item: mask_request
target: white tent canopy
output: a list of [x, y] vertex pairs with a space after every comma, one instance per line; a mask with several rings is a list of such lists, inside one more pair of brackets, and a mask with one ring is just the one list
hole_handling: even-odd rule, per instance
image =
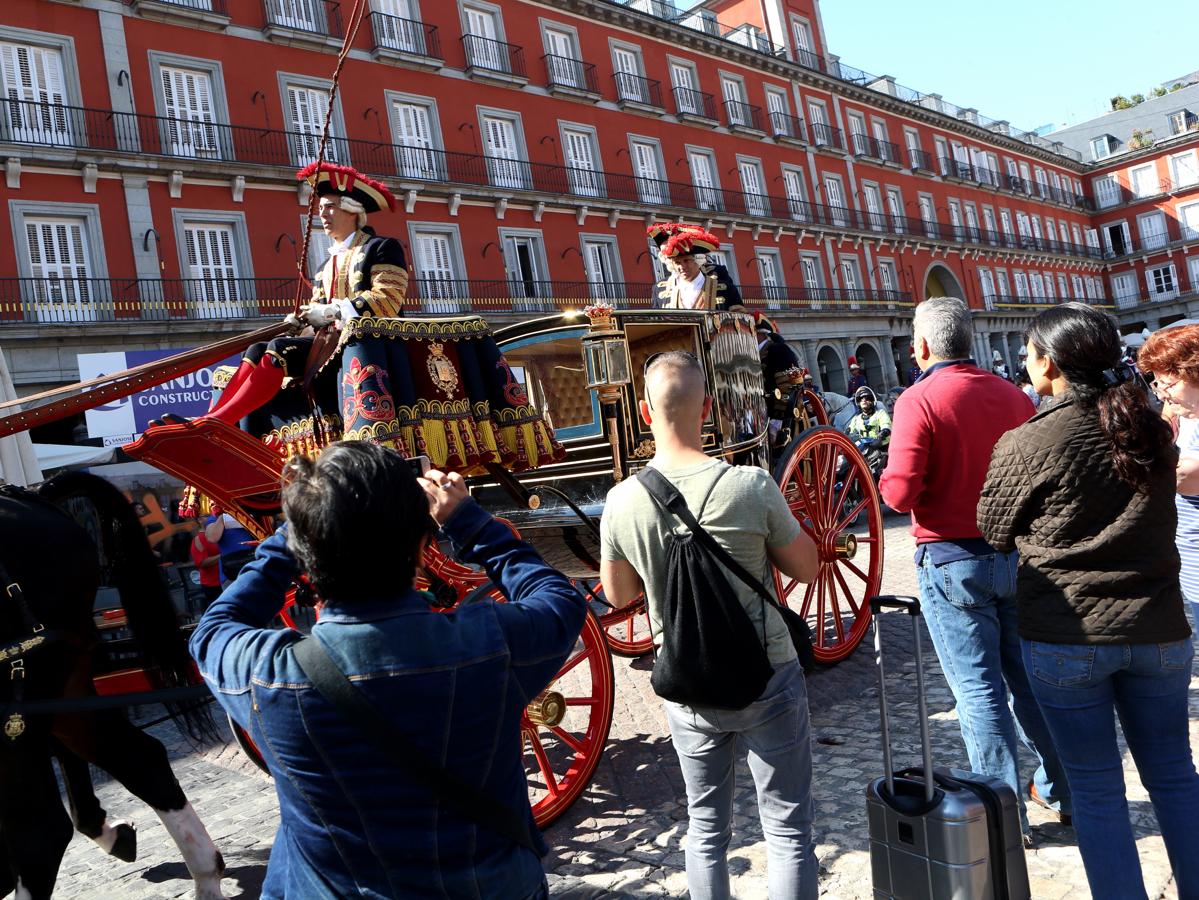
[[[42, 479], [42, 473], [28, 432], [22, 432], [17, 434], [0, 438], [0, 479], [8, 483], [22, 486], [39, 483]], [[0, 402], [6, 402], [17, 399], [15, 388], [2, 350], [0, 350]]]
[[114, 448], [104, 447], [46, 444], [34, 444], [33, 448], [36, 454], [38, 464], [43, 471], [73, 466], [87, 466], [104, 464], [112, 461], [115, 455]]

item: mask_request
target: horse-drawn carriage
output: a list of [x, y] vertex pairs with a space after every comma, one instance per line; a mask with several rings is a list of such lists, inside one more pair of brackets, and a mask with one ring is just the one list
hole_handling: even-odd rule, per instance
[[[209, 418], [152, 428], [126, 451], [182, 479], [262, 538], [270, 532], [279, 509], [279, 476], [289, 454], [318, 452], [329, 441], [354, 438], [380, 441], [466, 474], [472, 494], [577, 583], [592, 605], [577, 646], [552, 685], [529, 704], [522, 724], [531, 796], [537, 822], [544, 826], [563, 813], [587, 787], [606, 744], [614, 705], [613, 652], [636, 657], [653, 646], [643, 600], [619, 611], [605, 603], [599, 581], [599, 520], [605, 495], [613, 483], [636, 474], [654, 454], [653, 437], [637, 413], [646, 361], [659, 352], [684, 349], [700, 359], [715, 403], [702, 432], [708, 454], [769, 469], [820, 553], [820, 571], [806, 587], [774, 574], [780, 597], [807, 617], [818, 662], [831, 664], [851, 654], [866, 632], [869, 616], [865, 601], [880, 587], [883, 553], [880, 506], [868, 468], [846, 436], [820, 422], [821, 407], [799, 387], [780, 398], [788, 410], [780, 445], [771, 426], [753, 319], [746, 314], [681, 310], [613, 311], [601, 305], [584, 313], [566, 313], [525, 321], [492, 332], [483, 319], [354, 319], [345, 326], [338, 351], [309, 390], [314, 407], [295, 386], [242, 431]], [[440, 607], [502, 599], [481, 572], [458, 563], [434, 546], [423, 563], [425, 584]], [[137, 670], [104, 691], [145, 688]], [[257, 752], [244, 733], [237, 737], [252, 758]], [[92, 394], [97, 403], [113, 396], [103, 387]], [[0, 434], [16, 430], [14, 422], [0, 419]]]

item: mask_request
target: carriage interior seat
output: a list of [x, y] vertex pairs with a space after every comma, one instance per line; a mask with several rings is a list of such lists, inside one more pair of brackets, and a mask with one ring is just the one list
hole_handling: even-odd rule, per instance
[[643, 374], [646, 360], [656, 353], [682, 350], [692, 354], [702, 361], [705, 355], [700, 352], [699, 339], [699, 329], [693, 325], [680, 325], [672, 323], [635, 324], [629, 323], [624, 327], [629, 346], [630, 362], [635, 397], [640, 398], [644, 396], [644, 381]]

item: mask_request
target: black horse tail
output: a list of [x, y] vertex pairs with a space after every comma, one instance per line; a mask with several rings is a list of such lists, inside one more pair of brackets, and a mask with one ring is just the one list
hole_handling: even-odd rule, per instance
[[[156, 688], [180, 687], [195, 683], [193, 667], [171, 598], [141, 524], [130, 503], [116, 487], [102, 477], [80, 472], [68, 472], [50, 479], [39, 490], [39, 495], [70, 512], [70, 500], [81, 500], [90, 503], [96, 511], [99, 530], [97, 542], [101, 551], [105, 582], [118, 590], [130, 630], [141, 654], [147, 675]], [[167, 710], [185, 735], [198, 742], [217, 738], [216, 727], [207, 703], [166, 703]]]

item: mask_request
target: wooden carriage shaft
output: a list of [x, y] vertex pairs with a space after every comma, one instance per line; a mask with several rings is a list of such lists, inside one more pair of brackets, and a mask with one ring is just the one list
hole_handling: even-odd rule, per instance
[[240, 335], [129, 369], [0, 404], [0, 413], [34, 403], [34, 408], [11, 413], [0, 418], [0, 438], [8, 436], [73, 415], [116, 399], [122, 398], [217, 362], [234, 353], [240, 352], [255, 343], [269, 340], [288, 331], [291, 326], [278, 322], [247, 334]]

